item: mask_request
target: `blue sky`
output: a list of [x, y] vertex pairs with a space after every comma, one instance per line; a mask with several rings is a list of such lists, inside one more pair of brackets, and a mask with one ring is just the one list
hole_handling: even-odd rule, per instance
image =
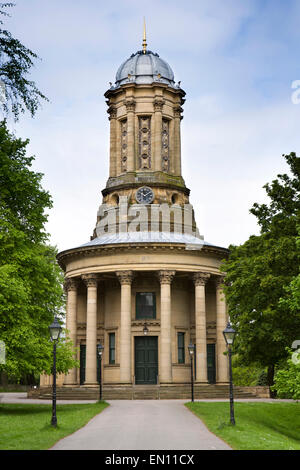
[[248, 212], [253, 203], [265, 201], [264, 184], [287, 170], [282, 154], [300, 150], [299, 124], [300, 106], [292, 103], [292, 82], [300, 79], [299, 41], [300, 0], [152, 0], [146, 3], [135, 0], [117, 0], [113, 2], [90, 0], [16, 0], [17, 5], [11, 11], [11, 18], [6, 20], [6, 28], [41, 57], [32, 72], [31, 77], [52, 102], [44, 104], [33, 120], [26, 114], [17, 125], [10, 121], [10, 127], [20, 136], [30, 139], [29, 153], [36, 155], [35, 169], [44, 173], [43, 185], [53, 195], [54, 205], [49, 214], [47, 229], [51, 235], [51, 240], [60, 250], [77, 246], [88, 241], [96, 222], [96, 214], [108, 176], [109, 123], [104, 96], [109, 81], [113, 82], [120, 63], [141, 48], [143, 20], [146, 16], [148, 47], [169, 63], [186, 94], [182, 127], [182, 165], [185, 182], [190, 189], [199, 229], [207, 241], [224, 246], [241, 243], [258, 230], [255, 218]]

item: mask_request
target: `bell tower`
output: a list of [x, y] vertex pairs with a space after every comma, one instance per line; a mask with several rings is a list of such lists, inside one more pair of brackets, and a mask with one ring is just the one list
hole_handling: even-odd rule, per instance
[[155, 194], [155, 202], [172, 202], [172, 198], [182, 202], [187, 202], [186, 197], [188, 193], [181, 174], [181, 147], [180, 130], [185, 92], [174, 81], [174, 75], [169, 65], [156, 54], [147, 49], [145, 30], [144, 29], [143, 49], [133, 54], [119, 67], [116, 77], [116, 82], [105, 94], [107, 101], [110, 124], [110, 167], [109, 178], [103, 194], [106, 203], [110, 200], [110, 196], [117, 190], [122, 192], [127, 189], [130, 184], [134, 190], [144, 183], [151, 187]]

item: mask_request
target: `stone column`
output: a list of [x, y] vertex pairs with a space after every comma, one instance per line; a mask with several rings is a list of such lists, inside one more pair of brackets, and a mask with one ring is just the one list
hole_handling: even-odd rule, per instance
[[86, 284], [87, 288], [87, 304], [86, 327], [86, 368], [85, 381], [84, 385], [89, 386], [94, 386], [98, 385], [97, 378], [97, 350], [96, 352], [97, 344], [97, 290], [98, 276], [95, 274], [88, 274], [82, 276], [82, 278]]
[[224, 282], [224, 276], [220, 276], [215, 280], [216, 290], [216, 364], [217, 362], [216, 379], [217, 383], [229, 383], [228, 358], [224, 354], [226, 351], [226, 345], [224, 337], [223, 332], [226, 327], [227, 323], [227, 312], [226, 305], [225, 296], [222, 289], [222, 285]]
[[131, 286], [133, 278], [133, 271], [118, 271], [116, 273], [121, 285], [121, 301], [120, 324], [120, 383], [132, 384], [131, 367]]
[[131, 97], [126, 99], [125, 104], [127, 112], [127, 146], [128, 150], [127, 155], [127, 172], [135, 171], [135, 106], [136, 104], [134, 98]]
[[107, 111], [109, 113], [110, 127], [110, 160], [109, 177], [113, 177], [117, 176], [117, 130], [116, 126], [117, 122], [116, 120], [117, 114], [117, 110], [115, 106], [110, 106]]
[[153, 168], [156, 171], [162, 171], [162, 110], [165, 100], [161, 97], [155, 97], [153, 105], [154, 105], [154, 128], [153, 151], [154, 159]]
[[183, 110], [180, 106], [176, 106], [174, 109], [174, 171], [177, 176], [181, 175], [181, 144], [180, 127], [180, 123], [182, 118], [181, 113]]
[[195, 288], [195, 316], [196, 350], [196, 383], [207, 383], [207, 349], [206, 326], [206, 316], [205, 293], [205, 286], [211, 274], [208, 273], [202, 272], [194, 273], [193, 277]]
[[161, 322], [160, 345], [160, 383], [172, 383], [172, 349], [171, 326], [171, 284], [175, 274], [175, 271], [164, 270], [158, 272], [158, 275], [160, 283], [161, 309]]
[[[77, 279], [71, 278], [65, 280], [64, 288], [67, 293], [67, 298], [66, 321], [66, 328], [68, 331], [68, 335], [73, 343], [73, 348], [76, 348], [77, 342], [77, 294], [79, 282]], [[64, 385], [68, 386], [77, 385], [77, 369], [73, 368], [68, 371], [68, 374], [65, 375]], [[74, 353], [74, 358], [76, 359], [75, 355]]]

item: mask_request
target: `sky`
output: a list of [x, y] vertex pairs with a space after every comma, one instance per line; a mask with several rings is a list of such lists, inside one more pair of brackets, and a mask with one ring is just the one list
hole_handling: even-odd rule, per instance
[[96, 223], [97, 210], [102, 200], [101, 190], [105, 187], [108, 176], [109, 152], [109, 122], [104, 94], [115, 77], [119, 65], [133, 53], [141, 49], [144, 16], [146, 20], [148, 48], [168, 62], [186, 94], [181, 130], [182, 142], [182, 172], [187, 187], [191, 190], [190, 201], [194, 208], [198, 227], [205, 240], [219, 246], [238, 245], [260, 231], [255, 218], [248, 212], [254, 203], [267, 201], [263, 186], [279, 174], [289, 172], [282, 154], [300, 151], [300, 100], [296, 99], [292, 84], [300, 78], [299, 41], [300, 0], [152, 0], [146, 3], [135, 0], [115, 0], [111, 2], [98, 0], [17, 0], [10, 17], [5, 20], [5, 28], [40, 57], [29, 76], [49, 99], [32, 119], [29, 114], [22, 115], [18, 124], [9, 119], [9, 127], [18, 137], [29, 138], [28, 155], [35, 155], [34, 169], [44, 174], [42, 185], [52, 194], [53, 204], [46, 227], [52, 244], [56, 245], [59, 251], [78, 246], [89, 241]]

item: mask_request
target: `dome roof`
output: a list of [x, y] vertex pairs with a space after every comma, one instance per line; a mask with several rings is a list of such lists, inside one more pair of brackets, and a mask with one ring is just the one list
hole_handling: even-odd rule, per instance
[[129, 83], [144, 84], [150, 84], [154, 82], [164, 83], [174, 88], [179, 88], [175, 85], [174, 78], [174, 74], [168, 63], [160, 58], [158, 54], [148, 50], [146, 51], [139, 51], [131, 55], [129, 59], [122, 63], [117, 72], [116, 77], [116, 82], [114, 88], [117, 88], [121, 85]]

